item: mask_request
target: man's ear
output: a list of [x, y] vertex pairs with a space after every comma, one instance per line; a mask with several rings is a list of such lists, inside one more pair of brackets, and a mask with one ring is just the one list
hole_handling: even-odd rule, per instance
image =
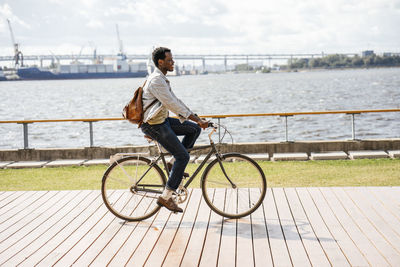
[[158, 59], [158, 66], [162, 65], [162, 63], [159, 63], [164, 61], [162, 59]]

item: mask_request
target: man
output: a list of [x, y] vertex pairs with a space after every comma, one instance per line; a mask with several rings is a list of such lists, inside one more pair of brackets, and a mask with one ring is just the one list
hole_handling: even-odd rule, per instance
[[[143, 90], [143, 109], [147, 109], [144, 115], [144, 122], [141, 127], [142, 132], [154, 139], [173, 155], [175, 160], [172, 166], [167, 183], [162, 195], [158, 199], [157, 204], [175, 212], [184, 212], [174, 201], [172, 196], [180, 184], [186, 167], [190, 158], [187, 149], [192, 148], [194, 144], [201, 132], [201, 128], [205, 129], [208, 125], [207, 121], [200, 118], [196, 115], [172, 92], [169, 81], [166, 77], [167, 71], [173, 71], [174, 67], [174, 61], [170, 49], [163, 47], [159, 47], [154, 50], [152, 54], [153, 61], [156, 67], [154, 71], [148, 78]], [[169, 111], [175, 113], [179, 119], [169, 117]], [[178, 139], [178, 135], [183, 137], [182, 142]], [[158, 100], [154, 105], [150, 104], [156, 99]], [[189, 119], [196, 123], [189, 122]]]

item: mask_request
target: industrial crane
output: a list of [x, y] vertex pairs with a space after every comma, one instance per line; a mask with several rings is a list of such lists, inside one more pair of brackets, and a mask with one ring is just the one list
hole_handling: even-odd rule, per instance
[[123, 44], [121, 39], [120, 38], [119, 30], [118, 25], [117, 23], [116, 25], [116, 30], [118, 41], [119, 47], [119, 51], [118, 56], [122, 56], [123, 59], [126, 59], [126, 55], [124, 53], [123, 48]]
[[[10, 32], [11, 37], [12, 45], [14, 49], [14, 57], [15, 67], [21, 66], [22, 68], [23, 64], [23, 55], [21, 51], [19, 51], [19, 44], [15, 42], [15, 40], [11, 25], [10, 21], [8, 18], [7, 20]], [[20, 63], [21, 61], [21, 65]]]

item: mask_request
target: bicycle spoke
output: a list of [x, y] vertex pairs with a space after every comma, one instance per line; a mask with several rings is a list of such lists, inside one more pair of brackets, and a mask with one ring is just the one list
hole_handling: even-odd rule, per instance
[[128, 188], [132, 185], [131, 184], [125, 181], [124, 181], [121, 179], [113, 177], [110, 176], [109, 179], [113, 181], [119, 182], [119, 184], [124, 185], [126, 185], [124, 186]]
[[[239, 218], [247, 215], [251, 213], [260, 206], [265, 195], [266, 189], [266, 182], [264, 174], [258, 164], [246, 156], [235, 153], [223, 155], [222, 160], [215, 160], [210, 163], [203, 175], [202, 180], [202, 188], [205, 200], [212, 210], [221, 215], [230, 218]], [[217, 188], [216, 195], [223, 196], [224, 202], [219, 202], [211, 201], [210, 193], [212, 188]], [[261, 193], [250, 195], [250, 190], [258, 189]], [[234, 188], [231, 183], [235, 184]], [[229, 182], [227, 177], [229, 177]]]
[[[109, 210], [118, 217], [130, 221], [143, 220], [155, 214], [160, 208], [154, 200], [154, 199], [163, 192], [159, 189], [165, 187], [165, 176], [158, 166], [149, 165], [150, 160], [142, 157], [127, 157], [119, 160], [116, 164], [112, 164], [103, 176], [102, 187], [102, 195], [104, 202]], [[113, 189], [122, 194], [119, 203], [112, 201], [111, 196]], [[140, 177], [140, 185], [134, 185], [133, 180], [139, 181], [135, 177]]]

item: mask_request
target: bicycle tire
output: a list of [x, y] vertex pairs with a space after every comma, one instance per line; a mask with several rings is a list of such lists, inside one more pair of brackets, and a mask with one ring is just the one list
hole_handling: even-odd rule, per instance
[[[264, 172], [258, 164], [252, 159], [244, 155], [237, 153], [229, 153], [220, 156], [220, 159], [216, 158], [208, 165], [203, 174], [201, 180], [201, 184], [203, 196], [207, 204], [213, 211], [222, 216], [235, 219], [247, 216], [256, 210], [263, 203], [267, 189], [267, 183]], [[225, 175], [224, 171], [236, 187], [234, 188]], [[223, 171], [221, 166], [223, 166]]]
[[[154, 165], [150, 167], [151, 160], [140, 156], [130, 156], [118, 160], [109, 167], [103, 175], [101, 191], [103, 200], [107, 208], [116, 216], [127, 221], [138, 221], [146, 219], [154, 215], [161, 207], [156, 203], [158, 197], [162, 192], [166, 183], [165, 175], [158, 165]], [[136, 182], [144, 173], [144, 176], [136, 186], [133, 186]]]

